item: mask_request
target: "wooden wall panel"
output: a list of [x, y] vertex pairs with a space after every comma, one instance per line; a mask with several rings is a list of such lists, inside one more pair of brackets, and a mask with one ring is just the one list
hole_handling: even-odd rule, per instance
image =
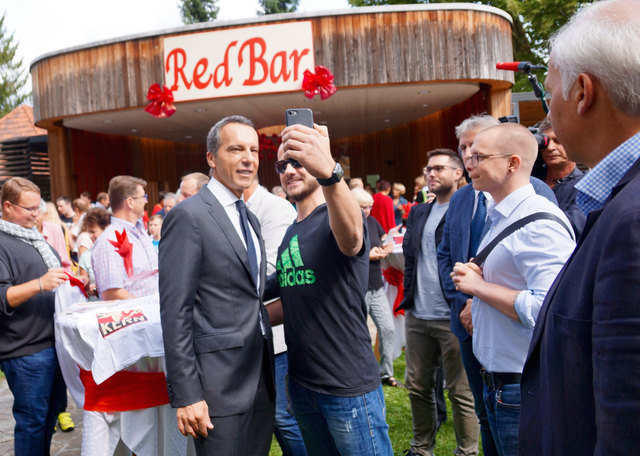
[[444, 147], [456, 150], [457, 142], [455, 135], [455, 127], [472, 114], [479, 114], [488, 111], [484, 93], [480, 92], [468, 100], [446, 109], [393, 129], [389, 129], [366, 135], [332, 141], [332, 153], [336, 158], [342, 155], [350, 157], [351, 167], [351, 176], [364, 178], [369, 174], [379, 174], [390, 182], [402, 182], [407, 189], [407, 198], [412, 197], [413, 179], [422, 173], [422, 169], [426, 162], [426, 152], [435, 148]]
[[[386, 84], [455, 80], [483, 80], [507, 88], [513, 81], [513, 74], [495, 69], [495, 62], [512, 59], [511, 24], [503, 17], [486, 11], [455, 9], [421, 10], [417, 6], [415, 11], [407, 10], [357, 13], [356, 7], [351, 14], [304, 18], [311, 21], [316, 62], [332, 69], [338, 87], [353, 87]], [[35, 121], [49, 123], [67, 116], [140, 107], [146, 105], [146, 91], [151, 84], [163, 81], [163, 40], [166, 35], [115, 42], [55, 55], [36, 62], [32, 68]], [[212, 26], [207, 31], [239, 26]], [[252, 24], [256, 25], [286, 21], [270, 21], [266, 20]]]

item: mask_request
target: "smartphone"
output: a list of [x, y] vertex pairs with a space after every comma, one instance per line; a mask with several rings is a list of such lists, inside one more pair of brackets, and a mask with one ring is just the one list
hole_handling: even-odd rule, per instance
[[297, 124], [301, 124], [310, 128], [314, 128], [313, 118], [313, 114], [310, 108], [292, 108], [286, 110], [285, 113], [286, 126]]

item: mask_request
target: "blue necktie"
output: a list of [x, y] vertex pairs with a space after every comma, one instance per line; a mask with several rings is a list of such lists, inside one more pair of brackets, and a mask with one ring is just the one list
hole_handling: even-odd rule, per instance
[[239, 213], [242, 230], [247, 248], [248, 255], [251, 272], [255, 283], [258, 284], [258, 271], [257, 256], [247, 217], [247, 209], [245, 203], [241, 200], [237, 200], [236, 205]]
[[476, 211], [471, 223], [470, 232], [469, 259], [475, 256], [478, 248], [483, 236], [483, 229], [485, 225], [486, 215], [486, 204], [485, 197], [483, 192], [479, 192], [478, 197], [478, 201]]

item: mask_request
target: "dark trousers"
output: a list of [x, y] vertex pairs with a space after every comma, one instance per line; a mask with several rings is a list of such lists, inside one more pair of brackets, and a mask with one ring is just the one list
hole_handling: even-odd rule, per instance
[[[263, 353], [261, 376], [258, 383], [258, 387], [252, 407], [246, 412], [242, 414], [222, 417], [212, 417], [214, 429], [209, 431], [206, 438], [201, 437], [194, 439], [197, 456], [213, 455], [218, 456], [268, 456], [270, 449], [274, 430], [275, 410], [275, 397], [269, 392], [268, 383], [273, 384], [272, 374], [273, 370], [269, 365], [270, 361], [266, 353]], [[209, 404], [209, 410], [215, 411], [215, 404]], [[264, 351], [268, 350], [266, 342]]]
[[491, 431], [484, 402], [483, 383], [480, 373], [482, 367], [473, 353], [472, 342], [472, 337], [469, 337], [465, 340], [460, 340], [460, 351], [462, 360], [474, 399], [474, 408], [480, 422], [481, 435], [483, 452], [485, 456], [498, 456], [498, 452]]

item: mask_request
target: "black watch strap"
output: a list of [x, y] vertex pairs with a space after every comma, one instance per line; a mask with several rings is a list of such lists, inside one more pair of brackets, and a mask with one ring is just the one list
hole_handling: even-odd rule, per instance
[[335, 166], [332, 174], [329, 178], [323, 179], [318, 178], [317, 181], [322, 186], [329, 186], [339, 182], [343, 178], [344, 172], [340, 164], [336, 162], [336, 166]]

